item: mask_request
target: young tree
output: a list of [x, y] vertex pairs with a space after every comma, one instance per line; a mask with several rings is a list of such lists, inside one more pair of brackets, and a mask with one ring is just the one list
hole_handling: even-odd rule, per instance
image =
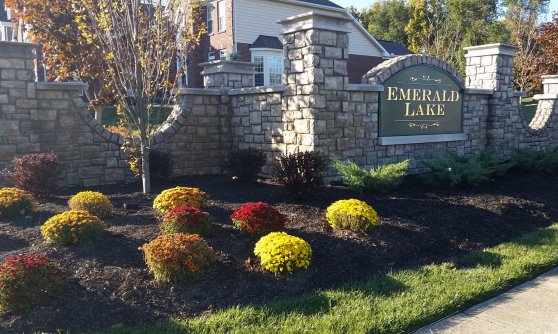
[[138, 133], [142, 166], [143, 193], [150, 193], [150, 169], [149, 154], [155, 126], [152, 121], [160, 109], [156, 105], [168, 105], [174, 102], [178, 78], [176, 66], [178, 53], [187, 54], [199, 41], [204, 31], [203, 25], [197, 25], [200, 21], [200, 4], [181, 0], [82, 0], [79, 5], [89, 13], [79, 18], [80, 26], [88, 26], [84, 22], [90, 19], [93, 29], [81, 29], [83, 33], [91, 43], [97, 44], [103, 56], [103, 62], [107, 82], [114, 92], [118, 104], [124, 113], [127, 127]]
[[[101, 120], [102, 110], [104, 105], [112, 102], [112, 92], [106, 84], [102, 63], [102, 55], [99, 48], [85, 38], [80, 31], [76, 18], [82, 14], [76, 4], [80, 0], [6, 0], [5, 5], [13, 9], [14, 20], [23, 20], [30, 28], [28, 32], [29, 40], [41, 44], [44, 58], [44, 65], [47, 69], [47, 79], [57, 81], [78, 80], [88, 84], [88, 88], [85, 92], [91, 107], [95, 109], [97, 119]], [[90, 22], [84, 22], [84, 29], [91, 27]]]

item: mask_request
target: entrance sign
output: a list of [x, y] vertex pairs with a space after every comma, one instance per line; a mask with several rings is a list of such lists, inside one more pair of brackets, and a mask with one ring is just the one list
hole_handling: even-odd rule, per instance
[[379, 120], [379, 137], [414, 136], [449, 134], [458, 134], [463, 132], [463, 88], [452, 75], [440, 68], [428, 65], [417, 65], [403, 69], [384, 81], [384, 91], [380, 93]]

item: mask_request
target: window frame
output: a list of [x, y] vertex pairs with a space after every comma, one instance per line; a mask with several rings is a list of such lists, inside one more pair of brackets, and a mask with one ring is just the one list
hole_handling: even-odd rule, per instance
[[226, 13], [226, 4], [225, 0], [221, 0], [217, 1], [217, 30], [218, 32], [222, 32], [226, 31], [227, 26]]
[[[283, 85], [284, 61], [283, 50], [260, 48], [256, 48], [254, 49], [250, 49], [251, 53], [251, 60], [253, 63], [257, 63], [261, 62], [256, 58], [261, 58], [263, 62], [263, 66], [260, 66], [264, 73], [259, 72], [255, 75], [257, 76], [263, 74], [263, 86]], [[271, 83], [272, 75], [271, 70], [278, 67], [271, 65], [280, 65], [280, 76], [279, 82]], [[258, 84], [258, 78], [256, 77], [254, 83], [256, 87], [261, 87]], [[273, 58], [279, 58], [279, 62], [272, 63]], [[257, 71], [259, 66], [254, 69]], [[275, 75], [279, 74], [275, 72]]]
[[213, 34], [214, 23], [214, 17], [213, 19], [214, 13], [213, 15], [214, 9], [214, 7], [211, 3], [206, 6], [206, 24], [207, 32], [209, 35]]

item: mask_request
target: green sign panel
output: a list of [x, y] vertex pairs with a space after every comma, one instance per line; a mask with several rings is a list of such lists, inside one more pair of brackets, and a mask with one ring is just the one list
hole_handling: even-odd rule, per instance
[[415, 65], [399, 71], [384, 82], [384, 92], [380, 93], [379, 132], [380, 137], [423, 135], [450, 134], [462, 133], [463, 97], [463, 89], [459, 83], [451, 74], [440, 68], [427, 65]]

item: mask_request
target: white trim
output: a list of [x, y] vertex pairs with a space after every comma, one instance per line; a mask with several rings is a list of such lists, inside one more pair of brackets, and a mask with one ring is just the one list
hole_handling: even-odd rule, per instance
[[458, 134], [447, 134], [427, 135], [405, 136], [381, 137], [378, 138], [378, 145], [397, 145], [408, 144], [431, 143], [442, 142], [459, 141], [463, 141], [467, 139], [467, 137], [463, 132]]
[[255, 51], [257, 52], [262, 51], [279, 52], [282, 52], [283, 50], [284, 49], [267, 48], [252, 48], [248, 49], [252, 52]]
[[[217, 3], [217, 32], [225, 32], [227, 29], [226, 5], [226, 1], [224, 0], [218, 0]], [[222, 11], [218, 9], [221, 4], [223, 6]], [[223, 26], [221, 26], [221, 17], [223, 18]], [[222, 13], [223, 11], [223, 16], [221, 16], [221, 11]]]
[[467, 47], [463, 49], [468, 52], [465, 56], [466, 58], [475, 57], [486, 56], [499, 55], [516, 56], [516, 51], [518, 48], [517, 46], [501, 43], [495, 43], [491, 44]]

